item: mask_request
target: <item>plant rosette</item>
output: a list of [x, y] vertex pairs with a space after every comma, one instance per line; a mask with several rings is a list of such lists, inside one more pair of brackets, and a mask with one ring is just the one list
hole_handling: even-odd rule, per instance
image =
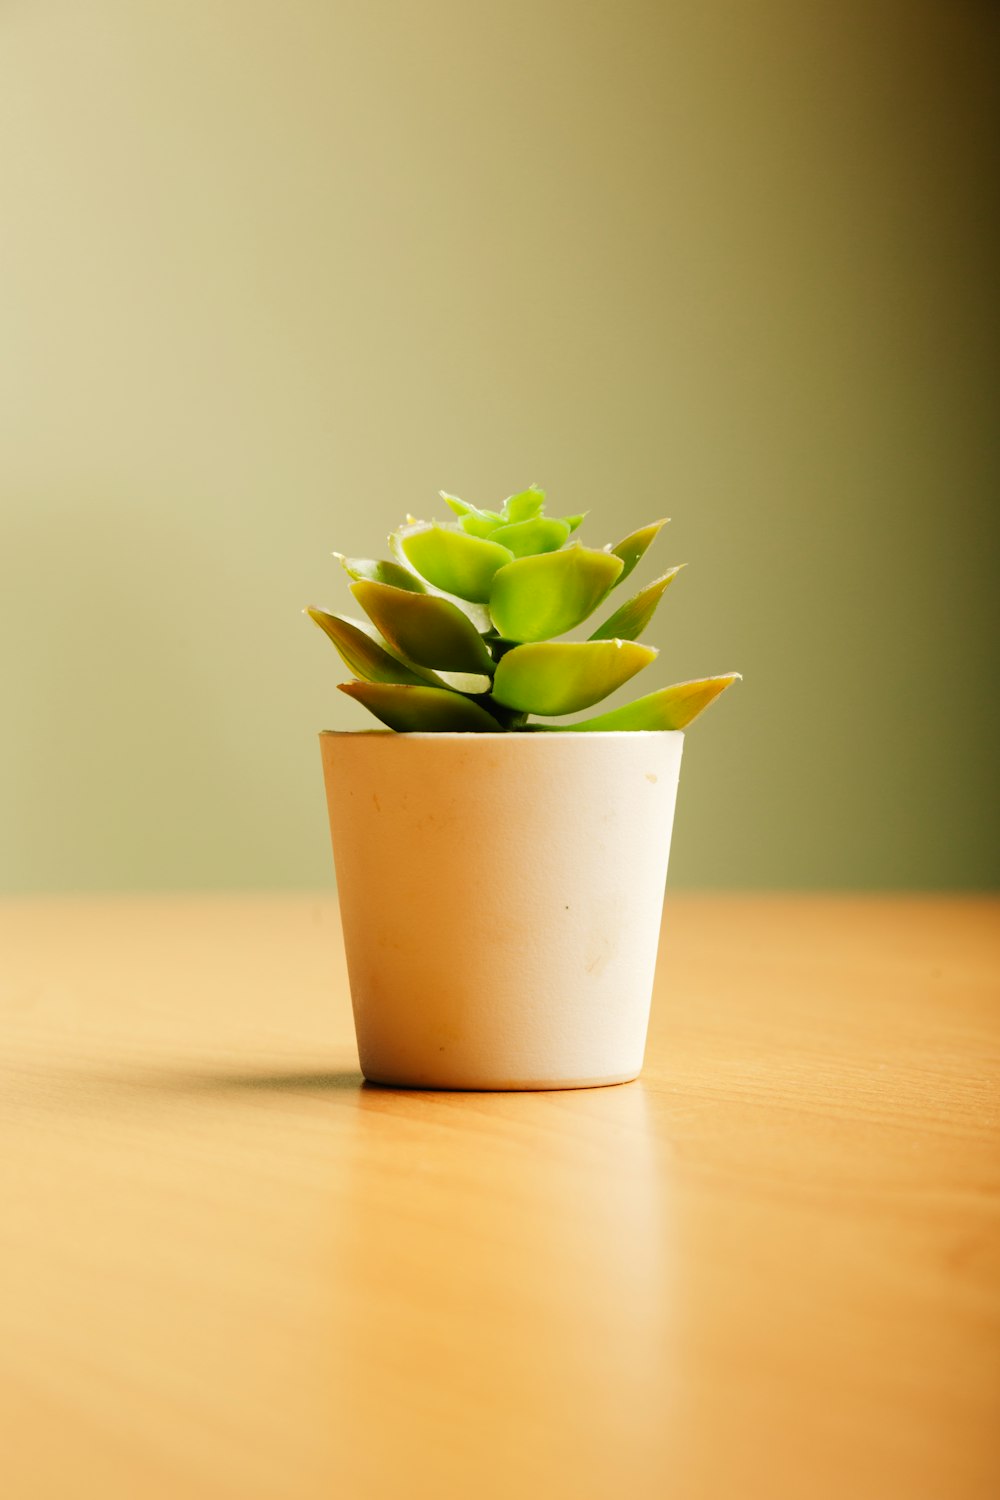
[[654, 661], [658, 652], [638, 641], [679, 569], [675, 566], [624, 601], [584, 640], [561, 639], [590, 619], [641, 560], [665, 522], [656, 522], [599, 551], [580, 545], [573, 536], [584, 517], [549, 518], [534, 486], [489, 512], [444, 495], [457, 520], [449, 525], [409, 521], [389, 538], [391, 560], [340, 557], [366, 619], [309, 608], [353, 675], [341, 687], [392, 730], [322, 733], [321, 749], [361, 1071], [371, 1082], [434, 1089], [543, 1089], [618, 1083], [636, 1078], [643, 1059], [685, 727], [736, 680], [735, 673], [664, 687], [618, 708], [573, 721]]

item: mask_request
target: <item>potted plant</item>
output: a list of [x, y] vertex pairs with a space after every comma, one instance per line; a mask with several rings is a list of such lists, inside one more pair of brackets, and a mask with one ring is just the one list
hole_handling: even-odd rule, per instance
[[656, 659], [657, 650], [638, 641], [680, 568], [673, 567], [628, 598], [582, 640], [566, 640], [633, 571], [665, 523], [659, 520], [598, 551], [574, 538], [584, 516], [547, 517], [543, 492], [534, 486], [488, 511], [443, 494], [456, 519], [446, 524], [409, 520], [389, 538], [391, 559], [340, 558], [365, 619], [309, 608], [354, 677], [340, 687], [392, 730], [322, 733], [321, 748], [361, 1068], [371, 1082], [427, 1088], [548, 1089], [624, 1082], [636, 1077], [642, 1065], [684, 728], [738, 677], [736, 673], [664, 687], [623, 706], [569, 723], [564, 717], [591, 708]]

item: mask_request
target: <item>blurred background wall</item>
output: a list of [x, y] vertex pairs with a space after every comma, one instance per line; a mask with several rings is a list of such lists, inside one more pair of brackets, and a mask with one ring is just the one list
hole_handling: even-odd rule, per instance
[[673, 516], [655, 562], [692, 564], [665, 601], [651, 639], [663, 649], [656, 684], [738, 667], [747, 679], [689, 733], [673, 864], [678, 886], [982, 886], [996, 877], [996, 453], [989, 443], [999, 334], [995, 295], [997, 7], [986, 0], [617, 0], [613, 3], [439, 0], [8, 0], [0, 6], [0, 519], [0, 683], [0, 880], [7, 890], [316, 885], [331, 881], [315, 731], [367, 723], [336, 688], [335, 652], [298, 611], [306, 601], [345, 606], [333, 549], [368, 553], [407, 510], [428, 511], [442, 487], [486, 505], [537, 480], [558, 512], [591, 508], [587, 540], [600, 544], [661, 513]]

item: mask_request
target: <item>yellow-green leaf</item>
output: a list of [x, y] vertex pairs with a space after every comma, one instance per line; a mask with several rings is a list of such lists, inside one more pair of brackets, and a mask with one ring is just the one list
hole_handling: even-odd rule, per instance
[[441, 490], [441, 497], [460, 520], [460, 524], [468, 534], [478, 537], [488, 537], [492, 532], [505, 523], [505, 518], [497, 512], [481, 509]]
[[388, 644], [370, 621], [363, 621], [309, 607], [306, 612], [334, 644], [345, 663], [354, 674], [369, 681], [416, 685], [425, 684], [471, 694], [489, 693], [492, 678], [484, 673], [437, 671], [399, 660], [390, 650]]
[[352, 585], [352, 591], [366, 613], [394, 651], [412, 663], [437, 670], [492, 674], [494, 664], [481, 636], [461, 609], [449, 600], [431, 594], [417, 594], [375, 582], [359, 581]]
[[516, 560], [499, 570], [494, 578], [489, 607], [495, 628], [504, 639], [520, 642], [535, 642], [548, 640], [573, 628], [589, 616], [619, 577], [623, 566], [622, 560], [608, 553], [575, 545], [560, 551]]
[[728, 687], [741, 679], [741, 674], [733, 673], [711, 678], [681, 683], [662, 689], [602, 715], [567, 725], [543, 726], [554, 731], [655, 731], [683, 729], [700, 714]]
[[371, 682], [417, 685], [427, 680], [391, 654], [386, 643], [362, 623], [343, 616], [332, 614], [315, 607], [310, 607], [305, 611], [333, 643], [348, 668], [358, 676]]
[[414, 572], [398, 563], [391, 561], [354, 558], [349, 558], [339, 553], [334, 553], [352, 580], [366, 580], [382, 583], [420, 593], [425, 592], [424, 583]]
[[514, 556], [519, 558], [558, 550], [567, 540], [571, 530], [565, 521], [538, 516], [534, 518], [502, 526], [492, 533], [492, 540], [508, 548]]
[[624, 567], [618, 581], [623, 581], [632, 571], [668, 521], [664, 518], [630, 534], [612, 548], [612, 553], [623, 561]]
[[[468, 618], [478, 633], [485, 634], [493, 628], [487, 607], [483, 604], [473, 602], [450, 595], [423, 580], [418, 580], [424, 583], [424, 591], [432, 595], [448, 597]], [[426, 523], [411, 521], [389, 535], [388, 540], [394, 558], [406, 569], [411, 570], [411, 566], [402, 545], [403, 541], [413, 529], [426, 529]]]
[[508, 497], [504, 503], [502, 510], [503, 517], [507, 522], [515, 523], [531, 519], [541, 514], [544, 507], [545, 492], [534, 485], [524, 491]]
[[606, 697], [654, 659], [658, 653], [655, 649], [625, 641], [602, 641], [577, 643], [537, 643], [517, 646], [502, 657], [496, 669], [493, 688], [493, 697], [503, 705], [524, 712], [545, 715], [560, 715], [586, 708]]
[[402, 534], [401, 544], [406, 557], [419, 574], [438, 589], [476, 603], [485, 603], [489, 600], [492, 581], [496, 572], [514, 558], [512, 552], [490, 540], [471, 536], [460, 530], [435, 525]]
[[459, 694], [427, 686], [402, 686], [356, 681], [339, 685], [341, 690], [361, 703], [391, 729], [400, 732], [501, 732], [501, 725], [485, 709]]
[[645, 587], [627, 601], [591, 635], [590, 640], [615, 639], [637, 640], [652, 618], [664, 591], [682, 569], [683, 564], [675, 567]]

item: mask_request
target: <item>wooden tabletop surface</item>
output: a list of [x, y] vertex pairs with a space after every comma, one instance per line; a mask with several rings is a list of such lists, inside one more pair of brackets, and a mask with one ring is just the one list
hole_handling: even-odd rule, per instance
[[363, 1087], [357, 1069], [336, 907], [326, 896], [14, 900], [0, 907], [0, 1462], [4, 1500], [380, 1500], [384, 1497], [654, 1497], [658, 1500], [967, 1500], [1000, 1494], [1000, 1182], [998, 1085], [1000, 902], [983, 899], [669, 897], [646, 1070], [638, 1083], [609, 1089], [513, 1095], [412, 1093]]

